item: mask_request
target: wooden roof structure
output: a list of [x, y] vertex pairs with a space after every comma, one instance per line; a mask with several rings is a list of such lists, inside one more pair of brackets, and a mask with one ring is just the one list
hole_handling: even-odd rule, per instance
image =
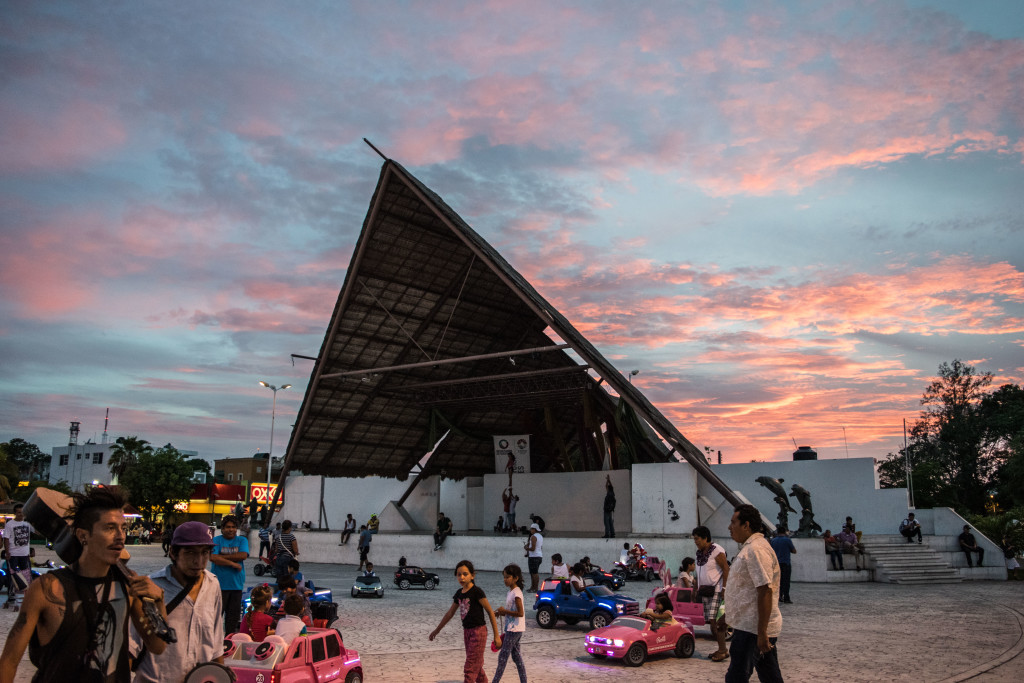
[[[288, 445], [280, 482], [293, 470], [325, 476], [380, 476], [404, 479], [413, 474], [461, 478], [495, 472], [493, 435], [531, 434], [531, 472], [575, 471], [627, 467], [630, 463], [686, 460], [732, 503], [740, 502], [712, 471], [703, 455], [490, 245], [435, 193], [395, 161], [386, 158]], [[421, 471], [418, 463], [447, 432]], [[619, 397], [604, 390], [609, 385]]]

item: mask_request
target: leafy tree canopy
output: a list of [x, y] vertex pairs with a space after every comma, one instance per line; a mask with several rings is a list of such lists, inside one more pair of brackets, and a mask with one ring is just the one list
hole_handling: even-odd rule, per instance
[[920, 418], [910, 428], [910, 439], [906, 448], [890, 454], [879, 466], [880, 484], [884, 488], [907, 486], [907, 460], [910, 464], [915, 505], [922, 508], [945, 506], [954, 508], [961, 514], [982, 514], [994, 498], [1004, 508], [1024, 504], [1024, 390], [1015, 385], [1006, 385], [993, 392], [986, 391], [992, 382], [992, 373], [978, 373], [973, 366], [956, 360], [939, 365], [939, 377], [926, 388], [921, 401], [923, 408]]
[[44, 474], [48, 472], [51, 456], [41, 451], [37, 445], [16, 437], [8, 442], [0, 444], [0, 448], [6, 455], [8, 462], [15, 467], [14, 478], [23, 479], [33, 479], [46, 478]]
[[136, 436], [116, 438], [114, 445], [111, 449], [108, 465], [114, 481], [119, 483], [126, 472], [135, 465], [142, 454], [151, 454], [153, 450], [149, 442]]
[[161, 448], [140, 452], [134, 465], [125, 471], [120, 481], [122, 486], [128, 491], [130, 502], [151, 522], [157, 514], [171, 515], [177, 503], [188, 500], [192, 489], [192, 465], [178, 450], [169, 443]]

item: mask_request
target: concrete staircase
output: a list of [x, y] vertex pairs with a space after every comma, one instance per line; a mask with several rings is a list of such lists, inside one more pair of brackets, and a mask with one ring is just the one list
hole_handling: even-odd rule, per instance
[[931, 548], [928, 535], [922, 545], [914, 541], [910, 544], [900, 535], [884, 535], [870, 536], [864, 535], [861, 540], [869, 563], [874, 565], [874, 580], [882, 583], [913, 584], [960, 583], [964, 578], [942, 555]]

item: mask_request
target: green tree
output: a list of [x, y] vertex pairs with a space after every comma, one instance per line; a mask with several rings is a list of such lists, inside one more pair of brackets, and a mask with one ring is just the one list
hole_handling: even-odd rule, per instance
[[121, 484], [129, 493], [129, 500], [143, 515], [147, 520], [153, 520], [157, 514], [171, 515], [177, 503], [188, 500], [192, 490], [192, 467], [188, 460], [175, 448], [169, 443], [158, 449], [141, 452], [137, 457], [135, 464], [124, 472]]
[[996, 502], [1004, 509], [1015, 507], [1024, 507], [1024, 390], [1020, 386], [1007, 384], [985, 397], [981, 403], [980, 415], [984, 423], [986, 445], [999, 464], [995, 477]]
[[7, 449], [3, 447], [8, 444], [0, 444], [0, 501], [7, 502], [10, 498], [12, 480], [16, 480], [17, 474], [17, 469], [15, 465], [9, 461]]
[[16, 438], [0, 445], [0, 447], [6, 454], [9, 462], [16, 466], [17, 470], [16, 476], [20, 479], [45, 479], [48, 473], [51, 456], [42, 452], [37, 445], [28, 442], [20, 438]]
[[111, 449], [108, 464], [112, 477], [113, 483], [119, 483], [127, 471], [135, 465], [141, 455], [154, 453], [152, 447], [147, 440], [140, 439], [136, 436], [129, 437], [118, 437]]

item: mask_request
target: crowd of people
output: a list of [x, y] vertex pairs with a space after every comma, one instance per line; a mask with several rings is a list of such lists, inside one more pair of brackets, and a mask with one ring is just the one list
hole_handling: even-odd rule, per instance
[[[73, 566], [53, 570], [27, 586], [16, 622], [0, 656], [0, 683], [11, 681], [26, 648], [40, 681], [81, 680], [158, 682], [174, 680], [200, 662], [221, 662], [223, 635], [242, 631], [258, 641], [275, 634], [288, 642], [313, 624], [309, 598], [313, 583], [303, 578], [298, 558], [301, 551], [290, 520], [259, 526], [259, 556], [271, 562], [277, 589], [267, 583], [251, 588], [249, 605], [243, 615], [244, 563], [250, 556], [245, 515], [224, 515], [217, 537], [203, 522], [191, 521], [165, 529], [168, 565], [149, 576], [126, 576], [113, 571], [131, 529], [123, 516], [124, 499], [116, 488], [99, 488], [74, 496], [71, 525], [82, 547], [82, 556]], [[776, 649], [783, 622], [779, 604], [791, 604], [792, 559], [798, 549], [783, 530], [769, 537], [759, 511], [749, 504], [736, 507], [728, 528], [731, 539], [740, 547], [730, 563], [726, 550], [704, 525], [691, 530], [697, 556], [682, 559], [674, 582], [663, 561], [660, 574], [663, 585], [691, 589], [694, 601], [699, 601], [717, 647], [707, 655], [712, 662], [728, 662], [726, 681], [746, 681], [755, 670], [762, 681], [782, 681]], [[510, 657], [524, 683], [526, 670], [519, 643], [525, 628], [524, 591], [538, 592], [544, 553], [544, 519], [532, 514], [523, 549], [531, 585], [526, 589], [523, 570], [517, 563], [505, 566], [502, 577], [508, 591], [503, 604], [494, 610], [476, 582], [473, 563], [465, 559], [455, 566], [458, 587], [451, 605], [429, 637], [432, 641], [458, 611], [463, 628], [466, 680], [485, 680], [483, 651], [489, 640], [499, 656], [493, 680], [500, 681]], [[847, 517], [838, 536], [827, 529], [822, 538], [833, 569], [844, 569], [843, 555], [853, 555], [857, 571], [862, 569], [864, 549], [852, 517]], [[29, 526], [19, 505], [3, 533], [9, 573], [24, 571], [30, 561]], [[559, 552], [550, 555], [550, 578], [565, 579], [577, 594], [593, 583], [590, 557], [568, 563]], [[366, 576], [376, 575], [368, 552], [380, 521], [375, 514], [358, 529], [359, 570]], [[656, 628], [673, 623], [672, 603], [666, 593], [657, 593], [652, 606], [640, 614]], [[957, 540], [969, 566], [983, 566], [984, 551], [967, 524]], [[151, 600], [159, 617], [179, 635], [175, 643], [154, 636], [154, 617], [141, 608]], [[453, 533], [453, 522], [441, 511], [434, 532], [434, 549], [439, 550]], [[625, 543], [620, 560], [624, 567], [647, 558], [640, 543]], [[921, 525], [910, 512], [899, 529], [908, 542], [921, 539]], [[499, 522], [515, 526], [515, 496], [510, 486], [502, 493], [510, 508]], [[348, 514], [340, 543], [346, 545], [357, 531], [355, 518]], [[605, 507], [614, 509], [614, 489], [607, 479]], [[1013, 548], [1007, 551], [1007, 569], [1017, 571]], [[8, 582], [9, 605], [17, 592], [14, 580]], [[614, 536], [613, 526], [606, 525], [606, 537]], [[734, 633], [727, 648], [727, 632]]]

